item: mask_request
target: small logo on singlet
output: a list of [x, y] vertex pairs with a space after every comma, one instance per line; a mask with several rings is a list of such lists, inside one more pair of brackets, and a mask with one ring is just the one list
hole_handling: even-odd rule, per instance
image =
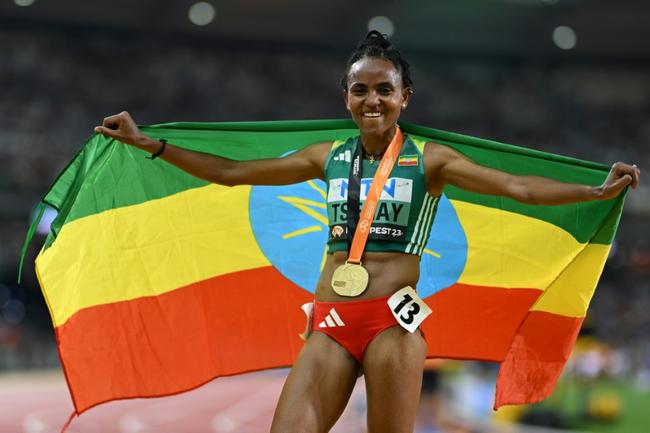
[[341, 237], [344, 233], [345, 231], [343, 227], [339, 225], [335, 225], [332, 229], [332, 236], [333, 238], [337, 238]]
[[351, 151], [349, 150], [345, 150], [347, 151], [339, 153], [333, 157], [333, 160], [336, 161], [341, 161], [350, 162], [351, 160]]

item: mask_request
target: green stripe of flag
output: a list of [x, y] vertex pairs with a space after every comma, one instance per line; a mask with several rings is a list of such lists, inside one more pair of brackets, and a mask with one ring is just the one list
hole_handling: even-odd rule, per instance
[[[45, 247], [49, 246], [65, 223], [110, 209], [137, 204], [171, 195], [192, 188], [203, 186], [206, 182], [192, 177], [162, 160], [152, 161], [145, 158], [145, 152], [98, 135], [93, 135], [55, 182], [42, 201], [59, 210]], [[313, 120], [299, 121], [205, 123], [172, 123], [142, 127], [143, 132], [155, 138], [164, 138], [181, 147], [240, 160], [277, 157], [315, 142], [342, 139], [359, 133], [352, 120]], [[403, 131], [423, 139], [436, 141], [453, 147], [479, 163], [517, 174], [537, 174], [555, 178], [559, 180], [597, 185], [605, 178], [609, 167], [603, 165], [420, 126], [401, 123]], [[604, 235], [594, 236], [610, 213], [622, 200], [576, 204], [556, 207], [524, 205], [507, 199], [470, 193], [449, 186], [444, 192], [451, 198], [485, 205], [523, 214], [550, 222], [569, 232], [581, 242], [609, 243], [616, 225], [613, 221], [609, 231], [600, 230]]]

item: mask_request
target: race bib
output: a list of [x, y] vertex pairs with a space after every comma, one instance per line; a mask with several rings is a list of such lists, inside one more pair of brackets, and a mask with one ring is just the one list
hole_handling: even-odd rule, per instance
[[429, 307], [417, 294], [413, 288], [408, 286], [399, 290], [388, 299], [387, 303], [392, 313], [400, 325], [405, 329], [412, 333], [416, 330], [426, 317], [433, 312]]

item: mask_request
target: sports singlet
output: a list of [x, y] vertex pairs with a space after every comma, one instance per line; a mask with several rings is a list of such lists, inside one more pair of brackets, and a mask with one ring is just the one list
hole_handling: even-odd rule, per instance
[[[382, 191], [365, 250], [372, 252], [401, 252], [410, 254], [421, 255], [429, 237], [439, 198], [433, 197], [427, 192], [424, 172], [423, 151], [425, 142], [406, 136], [399, 156]], [[347, 190], [350, 167], [359, 137], [353, 137], [346, 140], [335, 141], [325, 164], [325, 175], [327, 186], [327, 206], [329, 230], [328, 241], [328, 253], [339, 251], [347, 251]], [[364, 158], [363, 162], [360, 199], [363, 206], [379, 162], [372, 164]]]

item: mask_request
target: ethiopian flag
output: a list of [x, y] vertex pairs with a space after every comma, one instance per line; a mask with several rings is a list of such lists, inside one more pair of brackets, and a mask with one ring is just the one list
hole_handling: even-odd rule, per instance
[[[94, 134], [60, 175], [42, 201], [59, 212], [36, 262], [37, 274], [52, 317], [63, 369], [78, 413], [109, 400], [174, 394], [195, 388], [217, 377], [291, 365], [303, 344], [298, 336], [306, 323], [300, 305], [310, 301], [327, 251], [326, 185], [320, 179], [290, 186], [218, 186], [196, 179], [162, 160], [147, 160], [143, 151]], [[605, 262], [622, 211], [623, 195], [608, 201], [552, 206], [524, 205], [506, 198], [475, 194], [449, 186], [439, 201], [437, 217], [421, 260], [421, 278], [417, 290], [434, 311], [422, 326], [428, 342], [428, 356], [501, 362], [494, 406], [535, 402], [549, 396], [569, 356]], [[281, 157], [314, 142], [343, 139], [359, 134], [351, 120], [234, 123], [172, 123], [141, 128], [145, 133], [186, 148], [239, 160]], [[403, 132], [421, 140], [432, 140], [455, 148], [478, 163], [516, 174], [545, 176], [564, 181], [600, 185], [608, 173], [607, 166], [414, 125], [401, 124]]]

